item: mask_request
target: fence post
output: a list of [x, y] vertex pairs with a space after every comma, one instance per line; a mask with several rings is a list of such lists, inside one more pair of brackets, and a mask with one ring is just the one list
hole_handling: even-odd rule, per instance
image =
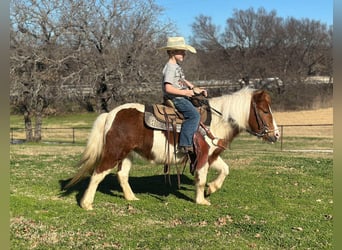
[[281, 141], [281, 152], [283, 149], [283, 125], [280, 125], [281, 129], [281, 134], [280, 132], [281, 137], [280, 135]]
[[14, 132], [14, 128], [11, 128], [10, 142], [11, 143], [13, 143], [13, 139], [14, 135], [13, 136]]
[[72, 128], [72, 138], [73, 138], [72, 142], [74, 145], [75, 141], [75, 128]]

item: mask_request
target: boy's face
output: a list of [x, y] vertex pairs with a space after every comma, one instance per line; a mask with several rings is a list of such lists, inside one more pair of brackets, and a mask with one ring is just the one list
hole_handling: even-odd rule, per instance
[[177, 62], [182, 62], [184, 60], [185, 54], [185, 50], [175, 50], [174, 52], [173, 50], [173, 55], [175, 58]]

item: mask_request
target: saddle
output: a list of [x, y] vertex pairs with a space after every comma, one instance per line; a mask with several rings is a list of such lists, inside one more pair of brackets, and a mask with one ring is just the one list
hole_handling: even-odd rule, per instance
[[[168, 142], [171, 138], [171, 134], [170, 131], [175, 131], [179, 133], [184, 119], [183, 115], [176, 109], [172, 101], [164, 98], [164, 102], [159, 104], [147, 105], [145, 107], [144, 121], [147, 126], [156, 129], [167, 131]], [[194, 143], [194, 152], [184, 156], [183, 162], [185, 167], [187, 160], [190, 159], [190, 170], [191, 174], [194, 174], [195, 170], [201, 168], [208, 160], [209, 144], [205, 140], [203, 134], [198, 131], [195, 134], [193, 139]], [[211, 118], [211, 111], [208, 100], [203, 96], [196, 96], [190, 99], [200, 114], [200, 124], [204, 129], [207, 135], [212, 136], [210, 132], [205, 126], [210, 126]], [[169, 172], [170, 164], [170, 150], [168, 144], [167, 149], [167, 161], [164, 166], [164, 174], [169, 176], [169, 183], [171, 183]], [[177, 167], [178, 183], [178, 187], [180, 187], [180, 176]], [[173, 140], [176, 141], [176, 136], [173, 132]]]
[[[181, 126], [184, 120], [183, 115], [176, 109], [171, 100], [164, 100], [164, 102], [162, 103], [149, 105], [145, 105], [145, 111], [144, 118], [145, 124], [149, 127], [156, 129], [163, 130], [176, 130], [176, 132], [180, 132]], [[200, 114], [200, 121], [207, 126], [210, 126], [211, 118], [211, 110], [208, 103], [208, 105], [195, 105], [197, 109]], [[172, 126], [168, 126], [171, 124]]]

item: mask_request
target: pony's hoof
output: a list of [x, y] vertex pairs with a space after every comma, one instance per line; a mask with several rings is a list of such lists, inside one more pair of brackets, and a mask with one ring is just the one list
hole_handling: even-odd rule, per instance
[[125, 197], [126, 200], [131, 201], [136, 201], [141, 200], [135, 196], [130, 196], [132, 197]]
[[210, 206], [211, 204], [208, 200], [204, 199], [201, 201], [195, 202], [200, 205], [205, 205]]
[[210, 195], [218, 190], [218, 186], [217, 188], [214, 184], [208, 184], [207, 186], [207, 190], [205, 192], [205, 197], [211, 196]]
[[83, 209], [88, 210], [93, 210], [93, 208], [92, 204], [88, 204], [82, 203], [80, 205]]

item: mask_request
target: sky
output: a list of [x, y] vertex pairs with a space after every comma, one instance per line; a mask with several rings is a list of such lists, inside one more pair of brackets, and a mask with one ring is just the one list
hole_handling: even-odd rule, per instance
[[232, 16], [234, 9], [241, 10], [246, 10], [252, 7], [256, 12], [261, 6], [268, 12], [275, 10], [278, 17], [286, 18], [289, 17], [293, 17], [297, 19], [307, 18], [319, 21], [324, 24], [331, 25], [333, 24], [333, 10], [334, 0], [156, 0], [157, 4], [164, 8], [165, 19], [169, 19], [173, 21], [178, 29], [178, 35], [183, 36], [187, 38], [192, 35], [191, 29], [191, 25], [195, 20], [195, 18], [201, 14], [212, 17], [212, 23], [220, 26], [222, 32], [226, 24], [226, 20]]

